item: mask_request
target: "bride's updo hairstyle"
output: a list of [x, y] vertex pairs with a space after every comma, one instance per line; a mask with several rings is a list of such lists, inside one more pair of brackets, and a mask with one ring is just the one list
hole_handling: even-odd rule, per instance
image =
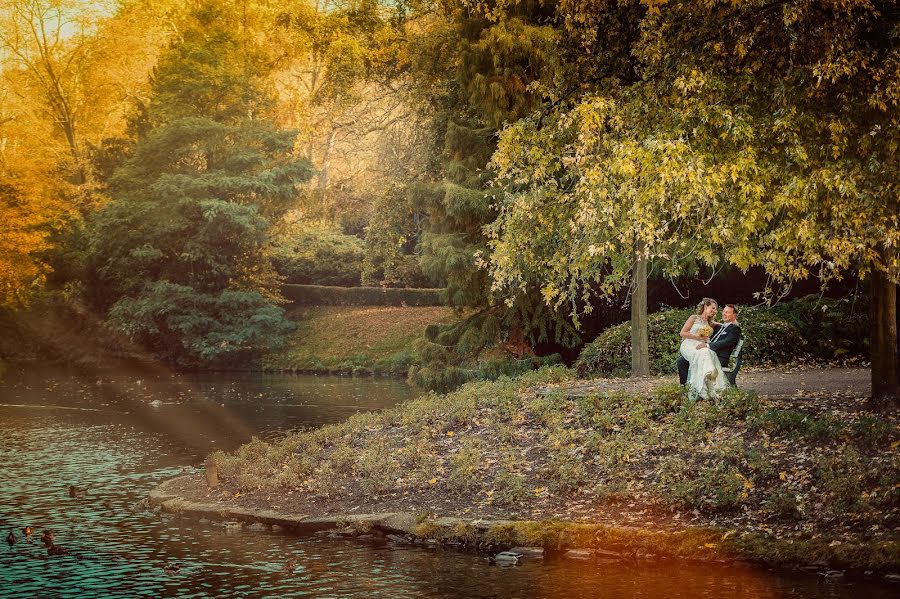
[[703, 298], [698, 304], [696, 314], [700, 316], [708, 305], [714, 305], [718, 306], [717, 302], [711, 298]]

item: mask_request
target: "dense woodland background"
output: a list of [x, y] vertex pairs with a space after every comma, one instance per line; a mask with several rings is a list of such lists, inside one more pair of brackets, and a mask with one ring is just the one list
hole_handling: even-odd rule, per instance
[[[897, 189], [900, 7], [895, 2], [783, 0], [718, 1], [497, 0], [331, 1], [177, 0], [4, 0], [0, 15], [0, 299], [9, 319], [49, 305], [102, 323], [156, 358], [184, 368], [242, 366], [284, 343], [295, 326], [285, 315], [283, 284], [439, 288], [459, 318], [427, 329], [410, 363], [413, 380], [446, 389], [476, 375], [488, 356], [494, 374], [530, 368], [557, 351], [568, 361], [599, 332], [632, 316], [631, 353], [648, 357], [646, 314], [664, 306], [691, 306], [702, 296], [754, 304], [826, 290], [829, 295], [861, 294], [878, 392], [896, 393], [896, 286], [898, 271]], [[647, 358], [631, 364], [638, 374], [651, 367]]]

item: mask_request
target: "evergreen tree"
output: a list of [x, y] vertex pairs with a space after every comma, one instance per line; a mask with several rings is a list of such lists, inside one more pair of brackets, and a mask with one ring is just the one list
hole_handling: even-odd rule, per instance
[[182, 366], [221, 364], [245, 357], [280, 340], [291, 327], [276, 304], [278, 280], [263, 251], [269, 226], [296, 202], [296, 185], [312, 177], [310, 163], [293, 157], [294, 131], [280, 131], [264, 117], [271, 103], [260, 82], [267, 68], [245, 29], [245, 15], [240, 8], [209, 1], [200, 3], [185, 16], [178, 39], [162, 55], [154, 74], [151, 100], [131, 125], [138, 135], [132, 156], [116, 169], [109, 182], [110, 203], [94, 218], [89, 259], [94, 303], [109, 314], [110, 322], [160, 357]]
[[[541, 94], [534, 90], [548, 86], [561, 66], [556, 59], [557, 33], [552, 24], [553, 8], [537, 1], [475, 10], [464, 1], [443, 4], [442, 19], [413, 41], [414, 73], [429, 108], [435, 115], [434, 126], [440, 152], [431, 177], [416, 189], [417, 199], [429, 215], [419, 248], [423, 270], [433, 280], [446, 281], [448, 305], [468, 316], [458, 324], [431, 328], [417, 346], [420, 358], [411, 371], [411, 378], [418, 384], [446, 390], [471, 378], [534, 366], [535, 361], [522, 333], [533, 343], [551, 338], [557, 341], [574, 342], [574, 332], [564, 316], [546, 308], [537, 294], [498, 296], [492, 292], [490, 278], [483, 266], [490, 252], [483, 228], [496, 218], [496, 199], [489, 190], [493, 174], [487, 167], [496, 146], [496, 133], [505, 121], [515, 121], [540, 106]], [[490, 360], [491, 349], [506, 347]], [[520, 359], [510, 367], [509, 357]]]

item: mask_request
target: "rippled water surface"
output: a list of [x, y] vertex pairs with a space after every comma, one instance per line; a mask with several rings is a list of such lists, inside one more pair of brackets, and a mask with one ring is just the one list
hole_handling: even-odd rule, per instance
[[[355, 411], [381, 409], [413, 396], [414, 391], [396, 380], [226, 373], [175, 377], [162, 373], [81, 374], [34, 368], [26, 370], [8, 369], [0, 374], [0, 530], [3, 538], [12, 527], [17, 533], [17, 543], [0, 546], [0, 597], [160, 597], [421, 597], [444, 598], [487, 597], [755, 597], [890, 597], [898, 589], [870, 583], [827, 582], [814, 577], [778, 575], [757, 570], [668, 564], [637, 568], [568, 561], [526, 561], [515, 567], [498, 567], [478, 556], [436, 549], [365, 545], [346, 541], [224, 528], [220, 525], [155, 514], [139, 506], [154, 485], [201, 461], [214, 448], [232, 449], [254, 435], [263, 437], [344, 419]], [[44, 528], [55, 532], [55, 543], [70, 550], [70, 555], [49, 557], [38, 537]], [[83, 497], [69, 497], [69, 485], [87, 489]], [[27, 524], [36, 529], [28, 539], [19, 530]], [[293, 574], [283, 572], [287, 561], [296, 563]], [[166, 566], [180, 564], [178, 573], [166, 572]]]

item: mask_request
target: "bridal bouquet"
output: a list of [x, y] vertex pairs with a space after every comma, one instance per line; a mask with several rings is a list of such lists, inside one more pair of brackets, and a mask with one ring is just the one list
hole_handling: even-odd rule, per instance
[[708, 325], [702, 325], [698, 330], [698, 335], [705, 337], [710, 337], [713, 332], [713, 328]]

